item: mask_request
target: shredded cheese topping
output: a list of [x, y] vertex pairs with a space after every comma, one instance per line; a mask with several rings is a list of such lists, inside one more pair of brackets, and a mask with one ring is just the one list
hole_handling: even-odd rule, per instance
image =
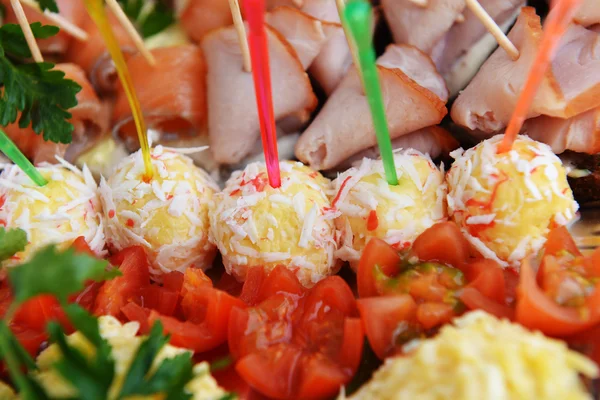
[[548, 400], [560, 399], [583, 400], [592, 399], [579, 378], [579, 374], [592, 378], [598, 377], [599, 371], [595, 363], [577, 352], [570, 350], [564, 342], [548, 338], [537, 332], [530, 332], [521, 326], [505, 320], [500, 320], [482, 311], [475, 311], [456, 319], [453, 325], [445, 325], [436, 337], [411, 344], [408, 356], [390, 358], [374, 375], [372, 379], [350, 398], [357, 400], [368, 399], [390, 400], [411, 399], [428, 400], [447, 399], [460, 400], [483, 399], [525, 399]]
[[414, 240], [425, 230], [435, 224], [447, 219], [445, 199], [447, 192], [443, 171], [437, 168], [430, 157], [412, 149], [396, 152], [394, 157], [398, 178], [398, 186], [390, 186], [386, 180], [382, 161], [364, 158], [358, 167], [351, 168], [336, 178], [333, 183], [336, 195], [332, 204], [341, 214], [336, 220], [336, 224], [341, 233], [339, 250], [336, 255], [356, 268], [362, 252], [369, 238], [378, 237], [399, 249], [409, 248]]
[[244, 280], [248, 269], [257, 266], [272, 268], [282, 264], [293, 270], [304, 285], [311, 286], [323, 278], [336, 272], [340, 265], [334, 257], [336, 247], [334, 219], [336, 215], [328, 198], [331, 183], [317, 172], [297, 162], [280, 162], [282, 185], [277, 189], [270, 188], [264, 163], [251, 163], [242, 171], [234, 172], [222, 192], [215, 195], [210, 205], [210, 240], [217, 245], [222, 255], [226, 271], [240, 280]]
[[10, 228], [21, 228], [27, 233], [29, 243], [24, 251], [15, 255], [6, 265], [12, 265], [26, 261], [38, 250], [50, 244], [55, 244], [61, 249], [67, 248], [79, 237], [84, 237], [92, 250], [100, 256], [104, 255], [105, 241], [101, 205], [98, 195], [98, 188], [88, 168], [84, 165], [82, 171], [60, 158], [56, 158], [60, 161], [58, 165], [42, 164], [37, 168], [49, 183], [43, 187], [38, 186], [16, 165], [3, 165], [3, 170], [0, 176], [0, 225]]
[[143, 180], [145, 170], [142, 157], [139, 151], [122, 160], [109, 180], [101, 179], [100, 192], [105, 214], [107, 242], [112, 247], [118, 250], [134, 245], [140, 245], [146, 248], [152, 265], [151, 271], [155, 279], [160, 279], [161, 274], [177, 270], [182, 272], [187, 268], [192, 266], [205, 269], [210, 267], [216, 253], [216, 248], [208, 240], [208, 203], [218, 188], [210, 177], [177, 149], [173, 149], [157, 146], [152, 151], [152, 166], [156, 172], [150, 183]]
[[521, 260], [530, 254], [535, 254], [543, 247], [548, 233], [553, 226], [567, 224], [575, 218], [578, 207], [567, 181], [566, 171], [560, 160], [547, 145], [532, 140], [525, 136], [519, 136], [510, 152], [497, 155], [497, 147], [503, 136], [498, 135], [479, 144], [475, 147], [466, 151], [458, 150], [451, 154], [456, 159], [447, 175], [450, 190], [447, 199], [449, 213], [471, 243], [482, 255], [505, 266], [518, 267]]

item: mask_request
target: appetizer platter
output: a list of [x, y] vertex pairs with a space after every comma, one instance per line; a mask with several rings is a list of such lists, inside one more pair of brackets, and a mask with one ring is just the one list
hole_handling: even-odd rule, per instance
[[362, 399], [503, 400], [597, 399], [600, 394], [600, 168], [600, 0], [171, 0], [0, 0], [0, 339], [0, 400], [99, 399], [295, 400]]

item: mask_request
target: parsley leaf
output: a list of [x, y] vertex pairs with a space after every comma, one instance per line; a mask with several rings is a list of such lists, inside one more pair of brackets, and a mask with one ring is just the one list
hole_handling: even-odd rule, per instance
[[192, 352], [187, 352], [172, 358], [165, 359], [154, 372], [149, 376], [153, 363], [161, 349], [168, 341], [168, 337], [163, 336], [162, 324], [158, 322], [153, 325], [150, 334], [140, 346], [125, 378], [119, 398], [125, 398], [134, 395], [148, 395], [161, 393], [166, 395], [165, 400], [186, 400], [192, 397], [184, 389], [186, 384], [193, 378]]
[[13, 256], [17, 253], [24, 250], [28, 242], [27, 236], [26, 232], [20, 229], [13, 229], [6, 231], [4, 227], [0, 227], [0, 262], [8, 259]]
[[19, 304], [37, 295], [44, 294], [54, 295], [60, 301], [65, 304], [69, 295], [73, 294], [83, 289], [87, 280], [102, 281], [114, 278], [121, 273], [116, 269], [106, 271], [107, 261], [99, 260], [86, 254], [76, 254], [73, 248], [59, 253], [54, 246], [49, 246], [36, 253], [30, 261], [9, 270], [9, 281], [14, 292], [15, 303]]
[[57, 0], [36, 0], [42, 10], [46, 10], [47, 9], [53, 12], [58, 13], [59, 11], [56, 1]]
[[175, 17], [172, 9], [160, 1], [154, 1], [150, 7], [145, 7], [145, 0], [118, 0], [127, 15], [137, 26], [144, 38], [152, 36], [162, 31], [175, 22]]
[[[31, 123], [35, 134], [43, 134], [44, 139], [57, 143], [70, 143], [72, 139], [73, 126], [68, 120], [72, 116], [67, 110], [78, 105], [76, 95], [82, 88], [75, 82], [65, 78], [65, 74], [61, 71], [53, 69], [54, 65], [50, 63], [23, 63], [21, 59], [29, 57], [30, 53], [20, 27], [11, 24], [0, 27], [0, 125], [5, 126], [15, 122], [20, 111], [19, 127], [26, 128]], [[47, 38], [58, 32], [57, 27], [43, 26], [39, 22], [31, 25], [33, 31], [36, 38]], [[21, 60], [15, 62], [14, 57]]]
[[[32, 56], [26, 41], [22, 30], [20, 26], [16, 24], [7, 24], [0, 27], [0, 47], [9, 55], [20, 58], [28, 58]], [[38, 39], [45, 39], [56, 35], [59, 31], [59, 27], [48, 25], [43, 25], [39, 22], [31, 23], [30, 26], [34, 35]]]

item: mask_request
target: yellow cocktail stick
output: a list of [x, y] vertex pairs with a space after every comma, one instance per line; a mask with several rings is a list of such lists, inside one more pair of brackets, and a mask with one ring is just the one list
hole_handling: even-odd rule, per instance
[[135, 92], [129, 71], [126, 64], [123, 54], [109, 23], [104, 7], [104, 0], [85, 0], [85, 4], [89, 14], [98, 27], [117, 70], [119, 78], [127, 96], [131, 109], [137, 131], [144, 162], [145, 170], [145, 179], [151, 179], [153, 174], [146, 126], [141, 109], [138, 98]]

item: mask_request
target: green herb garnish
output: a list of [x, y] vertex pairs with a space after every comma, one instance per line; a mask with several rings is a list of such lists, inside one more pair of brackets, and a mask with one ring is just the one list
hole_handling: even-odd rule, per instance
[[118, 0], [127, 16], [133, 21], [140, 31], [141, 35], [145, 38], [152, 36], [162, 31], [175, 22], [175, 17], [171, 8], [160, 1], [154, 1], [150, 7], [147, 6], [147, 1], [143, 0]]
[[20, 229], [11, 229], [7, 231], [4, 227], [0, 227], [0, 262], [4, 261], [15, 255], [15, 254], [24, 250], [28, 242], [27, 236], [26, 232]]
[[[73, 126], [68, 120], [72, 116], [67, 110], [77, 105], [77, 94], [82, 88], [75, 82], [65, 78], [65, 74], [61, 71], [53, 69], [55, 64], [47, 63], [25, 63], [23, 59], [30, 57], [30, 52], [21, 29], [18, 25], [8, 24], [0, 27], [0, 126], [6, 126], [15, 122], [20, 111], [19, 128], [25, 128], [31, 124], [35, 134], [42, 134], [45, 140], [57, 143], [70, 143], [72, 139]], [[44, 26], [39, 23], [33, 23], [31, 27], [35, 37], [40, 39], [50, 37], [58, 33], [58, 28], [51, 26]]]

